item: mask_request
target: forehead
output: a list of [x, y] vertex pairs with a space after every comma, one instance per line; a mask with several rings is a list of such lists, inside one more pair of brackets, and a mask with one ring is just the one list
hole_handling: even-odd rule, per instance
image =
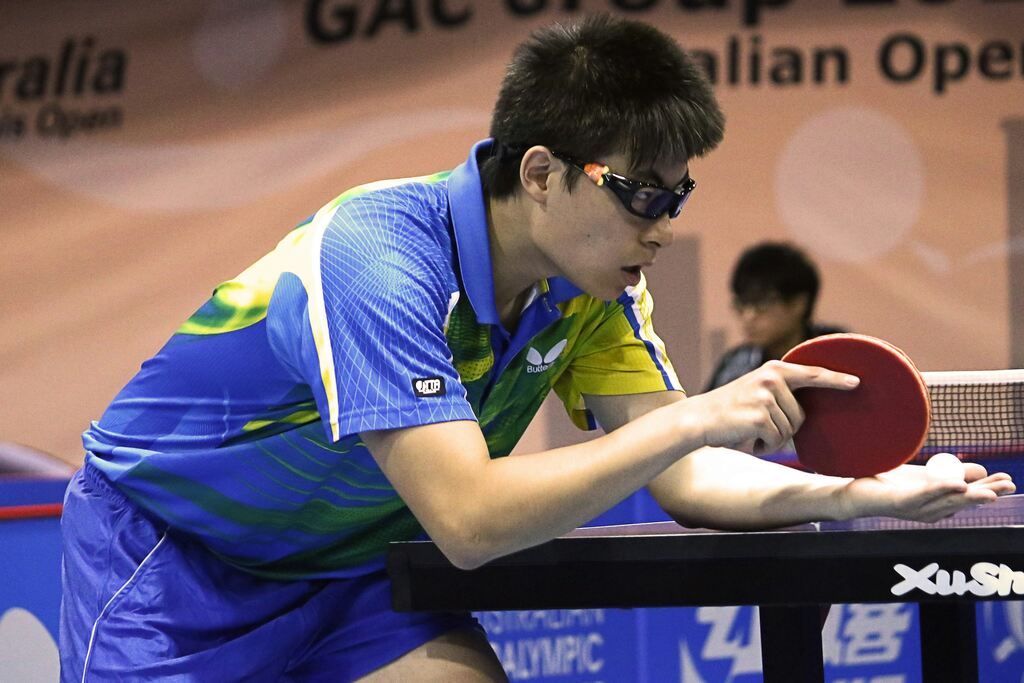
[[636, 179], [672, 187], [683, 181], [689, 174], [688, 160], [666, 159], [660, 159], [649, 162], [644, 161], [634, 162], [626, 153], [617, 152], [606, 157], [602, 161], [610, 167], [612, 171]]

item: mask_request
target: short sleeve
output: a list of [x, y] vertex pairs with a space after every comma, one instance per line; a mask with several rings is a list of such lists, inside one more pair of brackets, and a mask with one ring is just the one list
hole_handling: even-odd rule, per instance
[[603, 395], [624, 395], [669, 390], [683, 390], [668, 356], [663, 342], [654, 331], [652, 320], [653, 300], [644, 280], [636, 287], [630, 288], [612, 304], [608, 304], [603, 318], [581, 342], [568, 368], [559, 378], [554, 387], [574, 423], [582, 429], [595, 429], [596, 425], [583, 400], [584, 394]]
[[352, 199], [318, 215], [313, 219], [309, 271], [304, 277], [283, 275], [275, 290], [268, 313], [270, 336], [280, 360], [295, 371], [312, 389], [328, 434], [335, 442], [347, 434], [455, 420], [475, 420], [443, 334], [447, 318], [459, 295], [452, 273], [446, 225], [435, 212], [423, 211], [434, 197], [406, 189], [377, 192]]

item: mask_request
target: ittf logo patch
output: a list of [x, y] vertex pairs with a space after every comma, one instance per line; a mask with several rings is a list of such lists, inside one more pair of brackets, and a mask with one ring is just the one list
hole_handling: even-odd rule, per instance
[[446, 391], [444, 379], [440, 377], [429, 377], [427, 378], [420, 378], [412, 380], [412, 384], [415, 395], [420, 398], [442, 396], [446, 395]]

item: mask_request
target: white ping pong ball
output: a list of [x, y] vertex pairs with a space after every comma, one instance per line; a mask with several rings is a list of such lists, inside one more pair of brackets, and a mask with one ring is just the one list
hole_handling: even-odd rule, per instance
[[965, 477], [964, 465], [957, 456], [951, 453], [938, 453], [929, 458], [926, 464], [926, 470], [929, 476], [934, 479], [939, 480], [964, 481]]

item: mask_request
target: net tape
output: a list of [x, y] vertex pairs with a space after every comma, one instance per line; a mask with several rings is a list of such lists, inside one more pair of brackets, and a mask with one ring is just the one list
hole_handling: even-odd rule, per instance
[[963, 454], [990, 455], [1024, 453], [1024, 369], [950, 372], [923, 372], [922, 376], [928, 386], [932, 413], [928, 436], [921, 452], [925, 455], [946, 451]]

